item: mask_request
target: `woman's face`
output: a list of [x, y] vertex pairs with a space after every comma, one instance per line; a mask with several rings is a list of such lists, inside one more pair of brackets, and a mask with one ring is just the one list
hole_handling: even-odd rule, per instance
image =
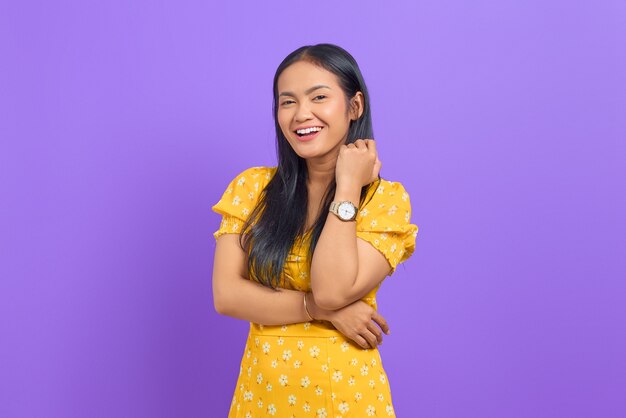
[[[282, 132], [296, 153], [301, 157], [306, 159], [325, 155], [337, 149], [345, 142], [351, 118], [356, 119], [359, 108], [349, 113], [345, 95], [334, 74], [318, 66], [306, 61], [298, 61], [286, 68], [281, 74], [277, 82], [278, 94], [278, 103], [277, 118]], [[358, 92], [354, 99], [359, 105], [362, 99], [362, 93]], [[316, 128], [307, 134], [299, 130], [304, 128]]]

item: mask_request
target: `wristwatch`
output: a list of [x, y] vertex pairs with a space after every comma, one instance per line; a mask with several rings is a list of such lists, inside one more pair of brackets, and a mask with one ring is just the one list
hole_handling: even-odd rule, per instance
[[357, 214], [358, 208], [352, 202], [348, 201], [334, 201], [330, 203], [329, 211], [335, 214], [340, 220], [345, 221], [351, 221], [355, 220]]

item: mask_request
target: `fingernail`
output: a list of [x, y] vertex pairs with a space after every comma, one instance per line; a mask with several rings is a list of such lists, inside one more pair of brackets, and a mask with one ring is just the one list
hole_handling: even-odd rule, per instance
[[387, 330], [386, 334], [388, 335], [391, 334], [391, 330]]

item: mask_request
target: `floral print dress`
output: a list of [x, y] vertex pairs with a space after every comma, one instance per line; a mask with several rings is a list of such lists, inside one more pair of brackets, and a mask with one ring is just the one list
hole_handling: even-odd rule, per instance
[[[267, 326], [251, 322], [228, 418], [273, 417], [311, 417], [320, 418], [384, 416], [395, 417], [389, 382], [378, 349], [363, 349], [342, 334], [328, 321], [313, 321], [301, 323]], [[377, 188], [371, 188], [365, 199], [366, 205], [360, 209], [356, 219], [356, 235], [370, 243], [384, 255], [392, 267], [391, 275], [395, 272], [397, 265], [410, 257], [414, 250], [418, 226], [410, 223], [411, 209], [409, 196], [401, 183], [382, 179]], [[232, 233], [238, 234], [264, 188], [275, 173], [277, 167], [250, 167], [240, 173], [230, 182], [218, 203], [211, 209], [222, 216], [220, 227], [213, 234], [216, 240], [223, 234]], [[282, 287], [305, 292], [310, 290], [309, 272], [306, 261], [308, 233], [293, 246], [286, 260]], [[362, 299], [376, 309], [376, 293], [380, 284]]]

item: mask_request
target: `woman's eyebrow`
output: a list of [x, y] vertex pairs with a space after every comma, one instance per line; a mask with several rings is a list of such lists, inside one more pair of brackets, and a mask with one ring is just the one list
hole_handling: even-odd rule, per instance
[[[309, 94], [314, 91], [321, 88], [326, 88], [331, 89], [331, 88], [325, 85], [316, 85], [312, 87], [305, 91], [305, 94]], [[293, 97], [295, 95], [291, 92], [282, 92], [279, 94], [279, 98], [281, 96], [291, 96]]]

